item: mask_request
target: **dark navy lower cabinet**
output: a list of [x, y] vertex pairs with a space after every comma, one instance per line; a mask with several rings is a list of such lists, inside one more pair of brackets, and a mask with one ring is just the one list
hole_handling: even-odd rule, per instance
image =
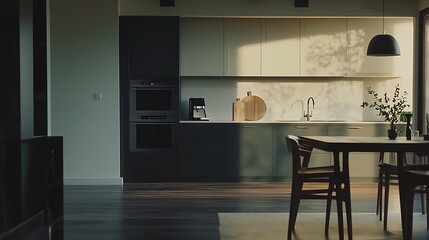
[[180, 124], [178, 149], [180, 165], [180, 176], [185, 181], [197, 181], [227, 180], [228, 175], [228, 162], [232, 160], [230, 154], [232, 153], [231, 148], [232, 147], [230, 135], [233, 128], [233, 124], [217, 123], [186, 123], [188, 124]]

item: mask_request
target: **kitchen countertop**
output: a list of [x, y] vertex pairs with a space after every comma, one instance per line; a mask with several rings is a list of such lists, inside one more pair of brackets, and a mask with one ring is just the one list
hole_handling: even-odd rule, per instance
[[[265, 121], [234, 121], [230, 120], [230, 121], [225, 120], [203, 121], [181, 120], [180, 123], [188, 124], [197, 123], [215, 124], [218, 123], [227, 123], [248, 124], [390, 124], [389, 122], [381, 121], [353, 121], [335, 120], [329, 121], [331, 120], [321, 120], [303, 121], [293, 120]], [[399, 124], [407, 124], [405, 123], [396, 123]]]

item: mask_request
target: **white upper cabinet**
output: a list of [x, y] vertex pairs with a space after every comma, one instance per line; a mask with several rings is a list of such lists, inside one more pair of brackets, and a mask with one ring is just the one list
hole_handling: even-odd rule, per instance
[[195, 18], [181, 19], [181, 76], [223, 76], [224, 46], [223, 42], [224, 40], [223, 19]]
[[229, 76], [261, 76], [261, 51], [262, 29], [262, 19], [225, 19], [225, 32], [224, 30], [225, 48], [224, 75]]
[[302, 22], [301, 55], [301, 71], [300, 75], [305, 76], [345, 76], [347, 72], [346, 30], [346, 19], [303, 19]]
[[299, 60], [300, 50], [300, 19], [267, 19], [263, 21], [263, 29], [262, 52], [262, 76], [299, 76], [300, 66]]
[[369, 42], [376, 35], [383, 34], [383, 21], [380, 17], [375, 19], [348, 19], [348, 76], [392, 76], [403, 77], [412, 72], [412, 69], [403, 69], [412, 66], [413, 57], [413, 20], [410, 18], [386, 18], [384, 23], [385, 27], [385, 33], [393, 36], [398, 42], [401, 52], [401, 56], [387, 57], [377, 57], [367, 56], [366, 54]]
[[395, 37], [399, 44], [401, 51], [401, 56], [393, 57], [372, 57], [366, 56], [367, 47], [371, 39], [376, 35], [381, 34], [383, 30], [381, 18], [352, 18], [348, 19], [334, 18], [309, 18], [305, 19], [293, 18], [274, 19], [236, 18], [223, 19], [219, 18], [182, 18], [181, 23], [181, 76], [303, 76], [316, 76], [383, 77], [401, 77], [407, 80], [412, 79], [413, 45], [413, 31], [414, 27], [413, 18], [385, 18], [385, 32]]
[[[366, 55], [368, 46], [370, 41], [373, 37], [382, 33], [383, 32], [382, 23], [382, 19], [376, 19], [348, 19], [348, 52], [349, 50], [348, 59], [348, 76], [382, 75], [392, 75], [394, 67], [394, 62], [396, 57], [372, 57]], [[384, 28], [388, 29], [387, 24]]]

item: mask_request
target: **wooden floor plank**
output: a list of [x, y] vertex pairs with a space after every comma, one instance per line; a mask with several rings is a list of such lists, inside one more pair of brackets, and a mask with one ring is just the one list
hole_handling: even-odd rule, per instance
[[[53, 230], [58, 239], [76, 240], [97, 239], [104, 240], [143, 239], [220, 239], [218, 213], [289, 213], [290, 183], [243, 183], [164, 183], [126, 184], [122, 186], [65, 186], [64, 193], [64, 220], [57, 223]], [[353, 213], [373, 213], [374, 219], [378, 218], [375, 214], [376, 184], [372, 183], [352, 183], [352, 205]], [[321, 200], [304, 200], [300, 206], [300, 213], [323, 213], [325, 209], [325, 202]], [[399, 213], [399, 199], [397, 186], [391, 188], [389, 213]], [[419, 197], [416, 196], [416, 212], [420, 211]]]

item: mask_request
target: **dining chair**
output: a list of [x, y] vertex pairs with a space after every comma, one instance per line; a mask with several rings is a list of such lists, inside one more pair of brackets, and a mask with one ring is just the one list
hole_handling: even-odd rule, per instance
[[[420, 166], [416, 166], [412, 168], [408, 168], [404, 167], [398, 170], [399, 184], [400, 201], [401, 207], [401, 214], [403, 237], [404, 240], [412, 240], [413, 216], [413, 207], [415, 191], [416, 187], [423, 185], [427, 187], [429, 184], [429, 165], [422, 165]], [[429, 231], [429, 214], [426, 214], [427, 218], [427, 228]], [[426, 195], [426, 204], [429, 204], [429, 200]], [[429, 192], [426, 189], [426, 194]]]
[[[292, 233], [294, 230], [300, 202], [301, 199], [327, 199], [326, 207], [325, 230], [325, 236], [328, 236], [329, 232], [329, 225], [332, 199], [336, 199], [338, 208], [338, 201], [342, 201], [341, 194], [337, 194], [335, 191], [335, 183], [338, 177], [338, 173], [333, 165], [316, 167], [309, 167], [309, 165], [313, 148], [310, 146], [299, 140], [298, 136], [288, 135], [286, 138], [288, 148], [292, 155], [292, 188], [290, 206], [290, 211], [288, 229], [288, 239], [292, 239]], [[327, 183], [328, 186], [324, 188], [319, 187], [315, 188], [304, 186], [305, 183]], [[341, 214], [338, 214], [338, 222], [343, 223], [342, 208], [342, 204], [340, 204], [341, 210]], [[340, 239], [343, 239], [343, 231], [339, 231]], [[347, 216], [351, 216], [351, 211], [347, 211]], [[349, 227], [347, 231], [351, 231]], [[349, 232], [350, 237], [351, 232]]]
[[[397, 165], [395, 164], [385, 162], [385, 157], [384, 159], [385, 153], [380, 151], [379, 162], [379, 171], [378, 180], [377, 195], [376, 214], [379, 215], [379, 220], [381, 221], [383, 215], [383, 229], [387, 231], [388, 213], [389, 195], [390, 189], [390, 185], [394, 184], [397, 185], [398, 175]], [[415, 193], [420, 193], [421, 204], [422, 214], [425, 214], [424, 194], [427, 188], [423, 186], [419, 186], [419, 189], [415, 189]], [[409, 168], [413, 168], [413, 165], [408, 165], [405, 160], [404, 164], [406, 164]], [[384, 210], [383, 207], [383, 187], [384, 189]], [[422, 158], [422, 155], [417, 154], [417, 157]], [[420, 161], [415, 164], [421, 164], [422, 162]], [[429, 205], [426, 203], [426, 210]]]

